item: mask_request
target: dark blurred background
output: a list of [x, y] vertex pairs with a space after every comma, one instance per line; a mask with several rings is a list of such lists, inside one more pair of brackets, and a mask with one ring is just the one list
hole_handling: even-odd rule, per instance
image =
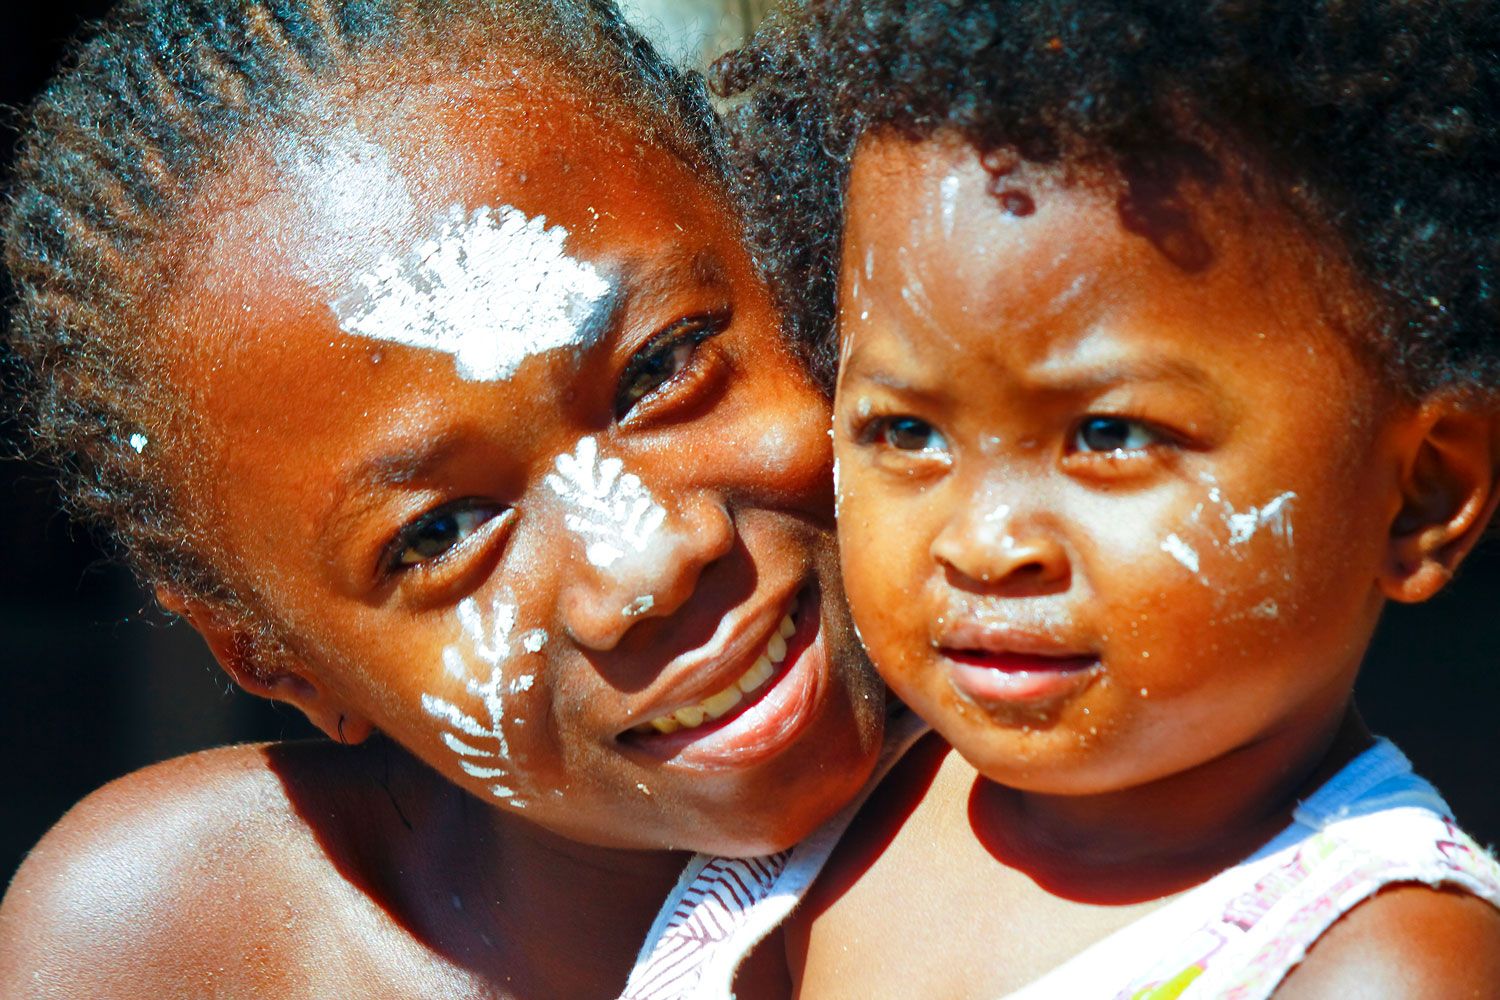
[[[228, 742], [305, 737], [314, 732], [298, 715], [233, 690], [190, 628], [163, 617], [125, 571], [106, 563], [87, 535], [67, 523], [44, 470], [19, 460], [0, 465], [0, 595], [0, 885], [6, 883], [28, 849], [77, 800], [116, 777], [161, 759]], [[1444, 793], [1473, 834], [1488, 845], [1500, 840], [1500, 802], [1496, 776], [1500, 747], [1500, 628], [1490, 616], [1500, 604], [1500, 545], [1491, 542], [1478, 551], [1449, 592], [1424, 607], [1390, 609], [1360, 683], [1360, 700], [1374, 729], [1395, 739]], [[60, 0], [44, 4], [10, 4], [0, 40], [0, 102], [7, 109], [0, 158], [8, 167], [18, 109], [30, 101], [81, 24], [103, 13], [108, 0]], [[0, 442], [7, 456], [17, 450], [12, 428], [0, 424]]]

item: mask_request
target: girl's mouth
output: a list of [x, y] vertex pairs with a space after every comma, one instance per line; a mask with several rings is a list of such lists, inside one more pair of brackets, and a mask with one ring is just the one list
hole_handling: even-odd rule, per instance
[[749, 666], [734, 681], [708, 697], [633, 727], [620, 737], [622, 742], [661, 761], [703, 769], [744, 766], [773, 755], [791, 743], [813, 716], [823, 686], [824, 654], [822, 650], [818, 591], [808, 587], [785, 612]]

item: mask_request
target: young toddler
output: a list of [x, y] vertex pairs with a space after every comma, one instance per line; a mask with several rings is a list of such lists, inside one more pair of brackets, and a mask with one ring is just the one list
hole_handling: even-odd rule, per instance
[[1352, 701], [1353, 684], [1384, 604], [1425, 600], [1445, 586], [1483, 532], [1496, 503], [1500, 210], [1492, 185], [1500, 147], [1495, 3], [1209, 2], [815, 2], [720, 68], [722, 90], [750, 92], [740, 125], [748, 177], [761, 176], [761, 246], [806, 337], [836, 333], [840, 540], [847, 592], [863, 640], [890, 688], [944, 737], [911, 753], [856, 822], [792, 924], [791, 949], [803, 996], [1088, 997], [1495, 996], [1500, 980], [1500, 865], [1456, 827], [1444, 802], [1394, 746], [1367, 733]]

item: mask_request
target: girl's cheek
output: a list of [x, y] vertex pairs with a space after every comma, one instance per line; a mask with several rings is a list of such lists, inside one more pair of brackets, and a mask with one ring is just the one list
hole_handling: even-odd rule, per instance
[[441, 650], [441, 665], [419, 697], [420, 708], [455, 766], [472, 783], [480, 783], [494, 799], [512, 808], [525, 809], [533, 802], [535, 790], [529, 780], [526, 747], [537, 742], [526, 729], [532, 719], [539, 716], [535, 702], [543, 693], [538, 681], [550, 637], [544, 629], [527, 627], [520, 621], [517, 606], [503, 594], [492, 598], [468, 597], [456, 609], [457, 636]]

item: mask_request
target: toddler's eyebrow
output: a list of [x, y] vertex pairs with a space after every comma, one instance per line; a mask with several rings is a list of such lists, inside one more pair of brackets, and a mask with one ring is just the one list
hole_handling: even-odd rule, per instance
[[1063, 394], [1085, 394], [1124, 382], [1186, 382], [1198, 387], [1209, 388], [1213, 382], [1203, 369], [1185, 359], [1153, 356], [1087, 359], [1046, 362], [1032, 367], [1024, 373], [1024, 379], [1037, 390]]

